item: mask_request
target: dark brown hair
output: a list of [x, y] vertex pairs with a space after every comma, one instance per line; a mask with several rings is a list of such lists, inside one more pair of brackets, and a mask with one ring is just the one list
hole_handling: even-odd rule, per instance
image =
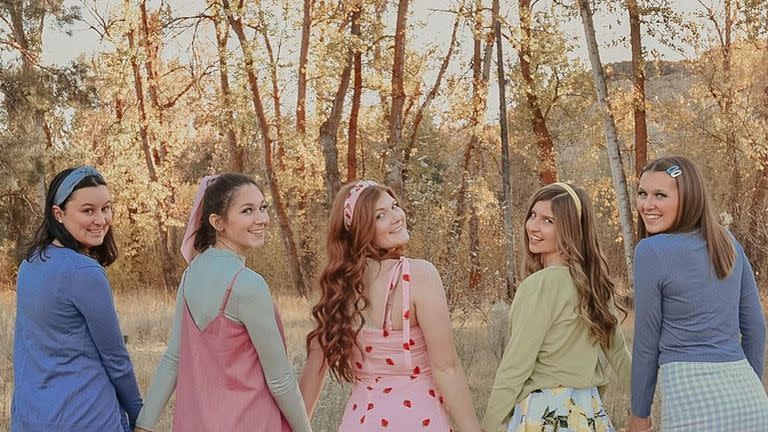
[[[80, 252], [84, 252], [105, 267], [113, 263], [118, 258], [118, 248], [113, 233], [112, 226], [110, 225], [101, 244], [87, 249], [67, 231], [63, 224], [57, 222], [53, 214], [54, 198], [59, 187], [64, 180], [75, 168], [68, 168], [58, 173], [52, 180], [47, 190], [42, 224], [38, 227], [33, 238], [28, 245], [25, 259], [30, 262], [36, 254], [42, 260], [46, 260], [45, 250], [54, 240], [58, 240], [64, 247]], [[91, 175], [85, 177], [75, 186], [70, 194], [58, 207], [64, 211], [74, 191], [87, 187], [107, 186], [105, 181], [100, 175]]]
[[254, 185], [261, 190], [261, 188], [252, 177], [237, 173], [226, 173], [215, 178], [210, 181], [202, 199], [202, 211], [199, 227], [195, 234], [194, 247], [196, 251], [201, 253], [216, 243], [216, 229], [210, 224], [210, 215], [215, 214], [224, 217], [228, 210], [233, 197], [238, 189], [242, 186], [250, 184]]

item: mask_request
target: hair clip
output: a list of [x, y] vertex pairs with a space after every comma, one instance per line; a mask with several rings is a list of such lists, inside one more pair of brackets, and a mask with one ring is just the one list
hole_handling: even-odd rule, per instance
[[666, 169], [666, 173], [670, 175], [671, 177], [675, 178], [681, 175], [683, 172], [679, 166], [675, 165]]

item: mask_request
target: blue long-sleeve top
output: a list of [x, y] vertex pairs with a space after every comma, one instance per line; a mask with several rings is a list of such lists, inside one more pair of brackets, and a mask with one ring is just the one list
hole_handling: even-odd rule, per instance
[[51, 245], [44, 250], [45, 261], [35, 255], [31, 261], [23, 261], [19, 269], [17, 283], [17, 308], [15, 326], [13, 361], [15, 386], [12, 399], [11, 432], [121, 432], [132, 429], [142, 404], [135, 375], [119, 326], [109, 283], [104, 268], [93, 259], [70, 249]]
[[658, 234], [640, 241], [636, 247], [634, 279], [636, 319], [635, 324], [631, 389], [633, 414], [642, 417], [649, 416], [656, 386], [658, 366], [675, 361], [703, 362], [726, 362], [747, 359], [759, 378], [763, 374], [766, 331], [764, 318], [759, 299], [753, 270], [740, 244], [732, 238], [736, 253], [736, 259], [731, 274], [722, 280], [717, 277], [708, 254], [706, 241], [699, 231], [688, 233]]

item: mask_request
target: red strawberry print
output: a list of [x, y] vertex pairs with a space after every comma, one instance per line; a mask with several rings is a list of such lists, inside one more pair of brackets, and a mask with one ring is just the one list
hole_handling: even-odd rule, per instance
[[371, 346], [366, 346], [365, 349], [366, 353], [370, 353], [373, 349], [373, 347]]
[[429, 419], [425, 419], [422, 421], [422, 425], [426, 427], [427, 426], [429, 426], [431, 422], [431, 419], [427, 418]]
[[363, 367], [362, 363], [358, 362], [355, 362], [355, 366], [359, 369], [362, 369]]
[[413, 369], [413, 374], [417, 375], [420, 374], [420, 368], [418, 366]]
[[374, 408], [374, 404], [372, 403], [368, 403], [367, 406], [367, 410], [372, 410]]
[[360, 419], [360, 423], [363, 424], [365, 420], [365, 415], [363, 415]]
[[403, 403], [404, 406], [408, 408], [411, 408], [412, 406], [412, 402], [409, 400], [405, 400]]
[[403, 343], [403, 348], [406, 350], [410, 350], [410, 345], [407, 343]]
[[415, 345], [415, 341], [413, 339], [409, 339], [409, 343], [411, 346]]
[[366, 387], [368, 391], [372, 391], [374, 389], [372, 388], [374, 387], [368, 386]]
[[409, 311], [410, 310], [406, 310], [403, 315], [404, 319], [408, 320], [410, 315]]
[[355, 411], [357, 407], [357, 404], [353, 404], [352, 410]]
[[390, 336], [389, 335], [389, 332], [386, 330], [383, 331], [383, 336], [386, 337]]
[[410, 281], [410, 275], [406, 273], [404, 275], [403, 273], [402, 279], [405, 281]]
[[439, 403], [442, 404], [443, 404], [444, 400], [442, 396], [440, 396], [439, 399]]
[[430, 389], [428, 393], [429, 393], [430, 396], [435, 397], [436, 397], [436, 394], [434, 389]]
[[392, 391], [392, 387], [388, 387], [383, 390], [383, 393], [388, 394]]
[[381, 420], [381, 426], [383, 427], [387, 427], [389, 423], [389, 421], [387, 419], [383, 418]]
[[391, 366], [394, 366], [394, 361], [390, 358], [386, 358], [385, 362], [387, 362], [385, 363]]

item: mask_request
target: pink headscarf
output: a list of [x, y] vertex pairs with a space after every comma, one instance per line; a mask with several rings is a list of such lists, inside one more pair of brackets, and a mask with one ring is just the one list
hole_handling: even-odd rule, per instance
[[349, 231], [351, 224], [355, 206], [363, 190], [369, 187], [378, 185], [375, 181], [367, 180], [363, 180], [356, 183], [350, 190], [344, 204], [344, 220], [345, 228]]
[[182, 255], [187, 263], [190, 263], [194, 257], [198, 254], [194, 247], [195, 238], [197, 232], [200, 227], [200, 223], [202, 214], [202, 202], [205, 192], [212, 181], [220, 176], [217, 175], [203, 177], [198, 187], [191, 210], [189, 219], [182, 243], [181, 248]]

